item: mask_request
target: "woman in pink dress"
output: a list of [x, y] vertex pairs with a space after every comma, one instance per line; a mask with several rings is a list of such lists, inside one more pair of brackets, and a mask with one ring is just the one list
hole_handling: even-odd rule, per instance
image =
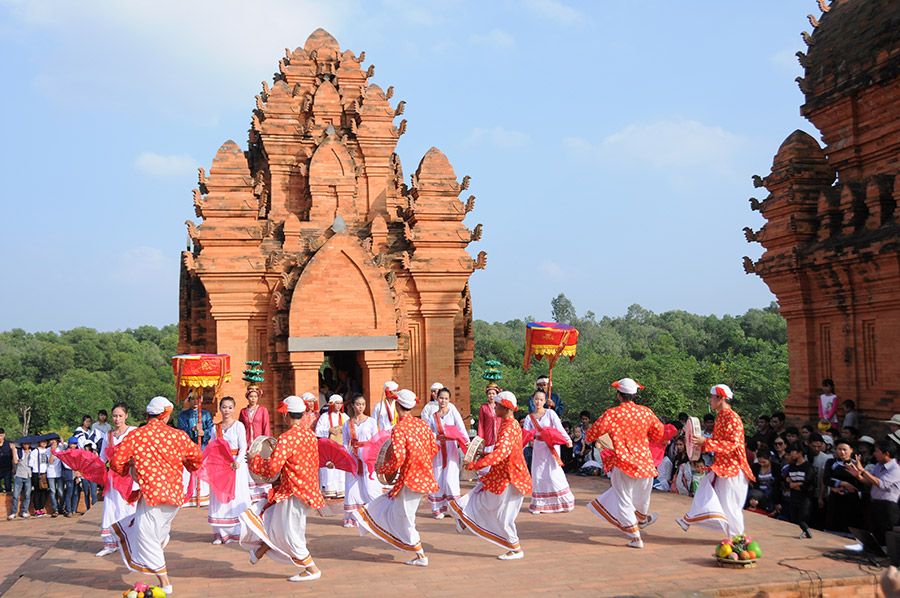
[[[257, 436], [272, 436], [269, 417], [267, 409], [258, 403], [263, 393], [262, 389], [255, 385], [250, 385], [247, 390], [245, 396], [248, 402], [248, 406], [242, 409], [239, 416], [239, 421], [243, 424], [246, 434], [248, 448]], [[251, 477], [250, 482], [250, 495], [253, 502], [266, 499], [271, 485], [267, 484], [257, 484]]]

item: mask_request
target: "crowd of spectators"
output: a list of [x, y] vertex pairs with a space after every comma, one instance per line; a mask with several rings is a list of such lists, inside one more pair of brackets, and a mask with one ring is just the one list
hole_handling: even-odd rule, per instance
[[[74, 471], [55, 455], [57, 451], [78, 449], [99, 453], [111, 428], [106, 410], [99, 410], [96, 422], [90, 415], [84, 415], [79, 426], [75, 427], [73, 433], [64, 444], [58, 433], [23, 437], [15, 441], [8, 440], [5, 429], [0, 428], [0, 493], [13, 495], [8, 519], [50, 516], [54, 518], [59, 516], [72, 517], [83, 513], [103, 496], [97, 484], [85, 478], [80, 471]], [[85, 511], [77, 511], [83, 503]]]

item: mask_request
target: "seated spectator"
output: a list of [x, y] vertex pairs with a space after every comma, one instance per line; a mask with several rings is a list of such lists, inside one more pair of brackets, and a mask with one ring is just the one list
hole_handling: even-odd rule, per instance
[[[563, 467], [565, 471], [566, 464], [571, 464], [573, 460], [574, 448], [574, 440], [573, 442], [573, 446], [569, 446], [564, 444], [560, 446], [560, 457], [563, 463]], [[563, 421], [562, 425], [567, 434], [572, 435], [572, 426], [570, 421]]]
[[756, 482], [751, 483], [748, 492], [748, 508], [770, 514], [774, 512], [781, 495], [781, 480], [780, 473], [774, 465], [772, 452], [757, 452], [757, 461], [751, 465]]
[[858, 429], [860, 426], [860, 418], [859, 413], [856, 409], [856, 406], [854, 400], [845, 400], [842, 405], [844, 412], [844, 417], [842, 423], [842, 427], [850, 427]]
[[[692, 496], [693, 470], [693, 463], [686, 459], [676, 468], [674, 468], [674, 473], [670, 488], [673, 493], [685, 496]], [[695, 461], [701, 468], [703, 462]]]
[[567, 473], [572, 473], [576, 472], [580, 469], [584, 462], [587, 451], [587, 444], [582, 433], [581, 425], [574, 428], [572, 439], [573, 445], [571, 452], [571, 460], [567, 464], [564, 460], [564, 468]]
[[852, 462], [853, 451], [850, 445], [844, 441], [839, 441], [835, 447], [835, 456], [826, 463], [822, 487], [826, 490], [826, 510], [825, 530], [848, 533], [848, 527], [860, 527], [861, 495], [864, 485], [848, 469]]
[[670, 492], [671, 480], [673, 474], [673, 464], [668, 456], [664, 456], [657, 468], [658, 474], [653, 482], [652, 489], [664, 492]]
[[682, 429], [683, 427], [687, 422], [689, 418], [689, 415], [685, 412], [681, 412], [677, 415], [677, 419], [681, 424]]
[[579, 413], [580, 420], [577, 427], [581, 429], [582, 434], [583, 438], [592, 424], [592, 420], [590, 411], [584, 410]]
[[811, 463], [807, 460], [803, 448], [799, 443], [791, 444], [788, 450], [788, 466], [783, 472], [783, 483], [789, 490], [789, 520], [800, 527], [802, 531], [801, 538], [812, 538], [809, 526], [811, 515], [812, 501], [814, 500], [817, 486], [815, 471]]
[[690, 463], [687, 455], [685, 441], [683, 435], [675, 437], [672, 442], [673, 448], [673, 455], [670, 459], [672, 463], [672, 474], [671, 478], [674, 478], [680, 466], [685, 463]]
[[711, 438], [712, 436], [715, 423], [715, 415], [711, 413], [708, 413], [703, 416], [702, 423], [702, 433], [705, 438]]
[[10, 521], [20, 516], [25, 519], [30, 517], [29, 511], [32, 487], [32, 475], [30, 465], [30, 456], [32, 451], [30, 443], [26, 442], [19, 447], [12, 443], [12, 461], [15, 468], [15, 474], [11, 513], [7, 516]]
[[602, 451], [595, 446], [589, 446], [588, 451], [585, 456], [585, 460], [582, 466], [576, 474], [579, 476], [602, 476], [603, 474]]
[[874, 450], [874, 456], [877, 463], [872, 472], [867, 472], [861, 462], [857, 459], [851, 462], [847, 469], [852, 474], [860, 481], [871, 488], [871, 499], [867, 512], [869, 516], [868, 523], [869, 530], [881, 544], [885, 545], [885, 532], [892, 530], [900, 521], [900, 508], [898, 508], [898, 499], [900, 499], [900, 467], [894, 459], [897, 448], [891, 441], [883, 440], [876, 443]]

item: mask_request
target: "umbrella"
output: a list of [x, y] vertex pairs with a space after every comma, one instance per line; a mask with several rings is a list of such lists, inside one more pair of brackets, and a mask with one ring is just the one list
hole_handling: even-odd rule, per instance
[[352, 473], [357, 472], [357, 463], [354, 457], [347, 452], [342, 445], [328, 438], [318, 438], [319, 468], [331, 466], [337, 469]]
[[18, 439], [13, 443], [20, 447], [23, 444], [28, 444], [36, 446], [39, 441], [40, 436], [36, 435], [31, 435], [27, 436], [24, 436]]
[[234, 499], [235, 495], [236, 472], [232, 467], [235, 458], [231, 453], [231, 447], [227, 440], [220, 437], [209, 442], [203, 453], [203, 465], [199, 472], [200, 479], [208, 482], [211, 490], [220, 502], [227, 503]]
[[370, 439], [367, 442], [362, 448], [361, 453], [362, 459], [368, 467], [370, 472], [374, 472], [377, 459], [380, 451], [385, 442], [391, 437], [391, 430], [382, 430]]
[[53, 454], [74, 471], [79, 471], [85, 479], [98, 484], [103, 484], [106, 472], [106, 467], [97, 454], [83, 449], [69, 449], [62, 451], [57, 451]]

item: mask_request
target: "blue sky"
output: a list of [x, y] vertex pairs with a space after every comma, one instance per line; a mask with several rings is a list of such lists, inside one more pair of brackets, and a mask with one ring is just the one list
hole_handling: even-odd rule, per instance
[[469, 250], [488, 252], [488, 269], [473, 274], [475, 317], [491, 320], [549, 316], [549, 299], [564, 291], [579, 310], [618, 316], [633, 302], [656, 311], [682, 309], [699, 313], [736, 313], [768, 304], [773, 298], [762, 280], [742, 272], [741, 256], [758, 257], [761, 248], [744, 242], [742, 226], [760, 227], [762, 218], [748, 209], [752, 174], [766, 175], [780, 142], [797, 127], [819, 136], [798, 114], [803, 98], [793, 79], [802, 72], [795, 59], [808, 13], [819, 14], [814, 0], [643, 2], [525, 0], [418, 2], [412, 0], [350, 1], [93, 1], [0, 0], [0, 72], [6, 141], [0, 148], [7, 219], [0, 246], [6, 259], [4, 292], [0, 294], [0, 329], [54, 330], [83, 325], [105, 330], [177, 321], [179, 253], [187, 243], [183, 220], [193, 217], [191, 189], [196, 186], [196, 166], [208, 166], [219, 145], [230, 137], [245, 147], [254, 94], [276, 69], [285, 47], [298, 47], [320, 25], [376, 67], [374, 83], [395, 86], [394, 101], [405, 100], [409, 128], [397, 147], [408, 175], [431, 145], [445, 151], [459, 175], [470, 174], [477, 205], [466, 224], [485, 223], [484, 238]]

